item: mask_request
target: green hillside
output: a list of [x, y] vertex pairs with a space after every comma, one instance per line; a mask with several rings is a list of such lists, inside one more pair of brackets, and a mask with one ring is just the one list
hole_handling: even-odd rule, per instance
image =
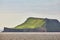
[[45, 22], [46, 21], [41, 18], [35, 18], [31, 17], [27, 19], [23, 24], [19, 25], [18, 25], [14, 28], [20, 29], [29, 28], [34, 29], [35, 28], [42, 27]]

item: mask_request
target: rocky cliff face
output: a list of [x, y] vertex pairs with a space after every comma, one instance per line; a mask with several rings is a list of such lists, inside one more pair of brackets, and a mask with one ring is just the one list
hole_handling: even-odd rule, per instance
[[54, 19], [42, 18], [31, 18], [31, 17], [27, 19], [27, 21], [20, 25], [19, 25], [12, 29], [13, 28], [4, 28], [4, 31], [2, 32], [60, 32], [60, 22], [58, 20]]
[[58, 20], [54, 19], [46, 19], [46, 28], [48, 32], [56, 32], [60, 31], [60, 22]]
[[8, 28], [4, 28], [4, 31], [2, 32], [45, 32], [45, 30], [39, 29], [40, 28], [32, 29], [20, 29]]

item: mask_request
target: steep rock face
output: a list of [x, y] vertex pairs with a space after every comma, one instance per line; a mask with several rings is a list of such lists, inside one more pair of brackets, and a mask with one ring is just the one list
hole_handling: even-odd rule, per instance
[[60, 22], [58, 20], [54, 19], [46, 19], [46, 27], [48, 32], [56, 32], [60, 31]]
[[8, 28], [4, 28], [4, 31], [2, 32], [45, 32], [45, 31], [38, 28], [34, 29], [20, 29]]

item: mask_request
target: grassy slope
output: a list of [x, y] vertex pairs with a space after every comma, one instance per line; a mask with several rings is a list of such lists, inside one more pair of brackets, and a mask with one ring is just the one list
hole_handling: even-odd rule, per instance
[[31, 18], [33, 17], [29, 18], [22, 24], [15, 27], [15, 28], [19, 29], [28, 28], [35, 28], [42, 27], [42, 26], [45, 22], [46, 21], [40, 18]]

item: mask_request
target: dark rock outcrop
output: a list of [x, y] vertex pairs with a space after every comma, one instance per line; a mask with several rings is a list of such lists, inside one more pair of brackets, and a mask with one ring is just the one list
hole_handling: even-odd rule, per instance
[[41, 30], [37, 28], [35, 29], [20, 29], [8, 28], [5, 27], [3, 32], [45, 32], [45, 30]]
[[46, 19], [46, 28], [48, 32], [60, 32], [60, 22], [58, 20], [54, 19]]

